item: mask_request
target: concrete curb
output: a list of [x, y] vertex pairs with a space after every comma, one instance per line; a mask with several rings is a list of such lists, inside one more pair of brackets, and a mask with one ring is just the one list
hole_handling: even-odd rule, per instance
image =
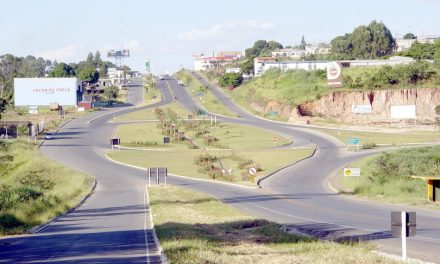
[[157, 236], [153, 220], [152, 209], [150, 205], [150, 198], [148, 190], [148, 185], [145, 185], [146, 203], [148, 206], [149, 216], [151, 229], [153, 230], [153, 239], [158, 248], [160, 255], [161, 261], [165, 264], [169, 263], [168, 262], [166, 255], [165, 256], [164, 251]]
[[72, 212], [82, 205], [94, 192], [96, 188], [97, 184], [97, 180], [95, 179], [94, 178], [94, 182], [88, 194], [83, 197], [76, 206], [73, 207], [64, 212], [57, 216], [49, 220], [47, 223], [37, 226], [34, 227], [29, 230], [29, 233], [33, 234], [38, 233], [51, 226], [53, 222], [54, 222], [60, 218]]
[[[260, 187], [246, 186], [233, 183], [224, 182], [212, 180], [204, 179], [192, 178], [192, 177], [174, 174], [169, 173], [168, 175], [175, 177], [191, 180], [198, 181], [213, 183], [218, 184], [222, 184], [241, 188], [252, 189], [257, 189]], [[145, 171], [148, 171], [148, 169], [141, 167], [124, 163], [117, 161], [113, 159], [108, 156], [108, 153], [105, 153], [105, 156], [108, 160], [117, 164], [133, 168]]]
[[285, 166], [261, 178], [257, 181], [257, 186], [258, 184], [259, 188], [263, 188], [263, 181], [272, 176], [280, 171], [292, 166], [295, 165], [300, 162], [308, 159], [313, 157], [315, 154], [317, 150], [317, 148], [315, 145], [313, 152], [308, 156], [296, 161], [295, 162]]

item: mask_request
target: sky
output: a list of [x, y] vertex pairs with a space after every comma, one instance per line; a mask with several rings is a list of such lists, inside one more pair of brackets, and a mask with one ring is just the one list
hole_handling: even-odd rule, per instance
[[330, 42], [334, 37], [352, 32], [355, 27], [368, 24], [373, 20], [382, 21], [391, 31], [394, 36], [401, 37], [409, 31], [420, 37], [427, 36], [440, 36], [440, 0], [371, 0], [365, 1], [343, 0], [322, 1], [270, 0], [225, 0], [219, 1], [197, 0], [144, 0], [77, 0], [73, 1], [39, 0], [0, 0], [2, 11], [0, 17], [1, 33], [0, 42], [0, 55], [8, 53], [18, 56], [31, 55], [61, 62], [77, 62], [86, 58], [87, 54], [99, 50], [103, 59], [114, 60], [106, 57], [107, 49], [130, 49], [130, 57], [123, 62], [135, 70], [145, 72], [145, 59], [150, 59], [152, 73], [174, 72], [183, 67], [193, 68], [193, 54], [198, 53], [212, 54], [221, 51], [241, 51], [252, 46], [255, 41], [261, 39], [278, 41], [285, 46], [299, 44], [303, 34], [307, 43]]

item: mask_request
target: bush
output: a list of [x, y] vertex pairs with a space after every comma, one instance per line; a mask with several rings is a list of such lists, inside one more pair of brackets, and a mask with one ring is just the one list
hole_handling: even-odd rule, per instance
[[376, 147], [377, 145], [374, 143], [366, 143], [362, 145], [362, 148], [365, 149], [372, 149]]

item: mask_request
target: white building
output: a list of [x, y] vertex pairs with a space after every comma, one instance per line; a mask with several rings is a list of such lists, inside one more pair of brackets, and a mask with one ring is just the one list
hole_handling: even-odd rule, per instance
[[435, 37], [424, 37], [426, 38], [414, 39], [407, 39], [399, 38], [401, 39], [396, 39], [396, 50], [397, 52], [409, 50], [411, 47], [415, 42], [424, 43], [434, 43], [437, 38]]
[[199, 71], [204, 71], [216, 69], [226, 66], [230, 64], [234, 61], [242, 57], [244, 53], [240, 52], [220, 52], [215, 56], [204, 56], [204, 54], [194, 54], [193, 56], [195, 60], [194, 63], [194, 70]]
[[[254, 58], [254, 76], [260, 76], [265, 72], [270, 69], [279, 69], [283, 71], [292, 70], [306, 70], [306, 71], [319, 69], [326, 70], [329, 61], [277, 61], [276, 58], [266, 57], [260, 58]], [[387, 60], [349, 60], [339, 61], [343, 67], [365, 67], [378, 66], [391, 65], [408, 64], [414, 62], [415, 60], [411, 58], [405, 57], [400, 57], [396, 56], [391, 58]]]

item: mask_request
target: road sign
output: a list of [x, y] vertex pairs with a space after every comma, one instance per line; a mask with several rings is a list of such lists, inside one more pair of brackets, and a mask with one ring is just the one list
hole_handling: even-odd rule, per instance
[[372, 108], [370, 104], [366, 104], [368, 105], [352, 105], [352, 113], [359, 114], [367, 114], [372, 112]]
[[256, 168], [251, 167], [251, 168], [248, 169], [248, 171], [250, 175], [255, 175], [257, 171]]
[[148, 185], [151, 186], [151, 178], [155, 179], [156, 180], [152, 182], [156, 184], [157, 185], [159, 185], [161, 181], [161, 177], [163, 179], [163, 183], [166, 184], [167, 182], [167, 168], [155, 167], [157, 168], [148, 168]]
[[112, 138], [111, 140], [111, 144], [112, 146], [116, 145], [120, 145], [120, 139], [118, 138]]
[[350, 145], [360, 145], [360, 138], [356, 138], [352, 137], [354, 138], [348, 138], [347, 142], [349, 146]]
[[353, 176], [355, 177], [359, 177], [361, 172], [360, 173], [360, 168], [344, 168], [344, 176], [347, 177]]
[[164, 137], [163, 140], [164, 145], [165, 144], [169, 144], [170, 142], [170, 137]]

